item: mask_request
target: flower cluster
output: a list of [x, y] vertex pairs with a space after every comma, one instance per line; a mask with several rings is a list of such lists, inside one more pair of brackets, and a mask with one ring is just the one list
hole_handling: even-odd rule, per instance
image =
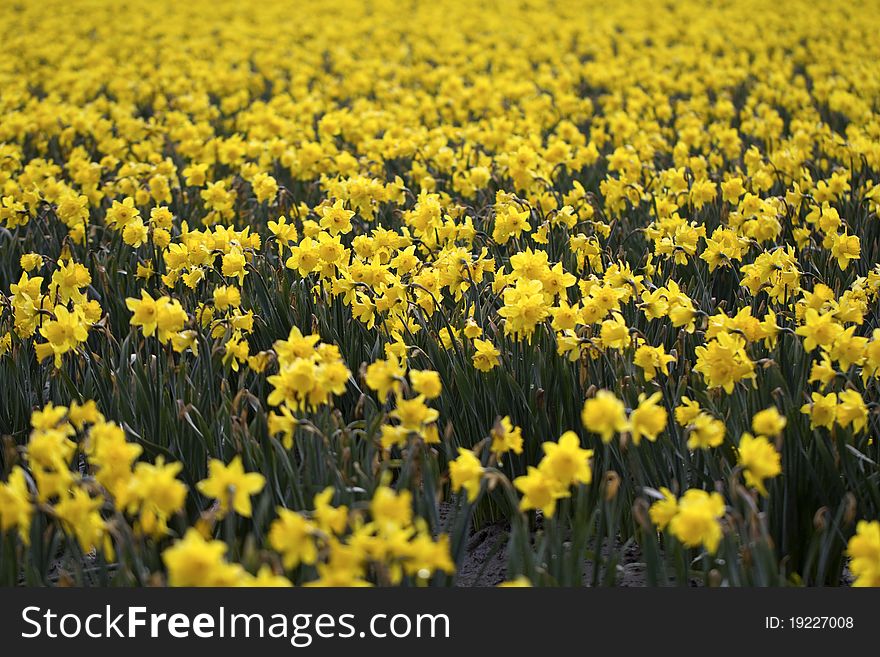
[[[820, 7], [808, 0], [668, 3], [439, 0], [401, 7], [390, 0], [302, 0], [295, 11], [273, 0], [242, 8], [231, 0], [44, 1], [18, 4], [0, 15], [0, 431], [0, 528], [4, 558], [0, 581], [148, 584], [449, 584], [457, 581], [470, 527], [499, 518], [511, 527], [504, 553], [513, 583], [582, 584], [575, 559], [594, 560], [593, 584], [616, 578], [618, 560], [642, 554], [653, 582], [686, 577], [696, 556], [726, 584], [840, 583], [846, 562], [859, 583], [877, 582], [872, 528], [880, 513], [880, 239], [880, 54], [877, 0]], [[60, 565], [52, 571], [34, 555], [49, 555]]]

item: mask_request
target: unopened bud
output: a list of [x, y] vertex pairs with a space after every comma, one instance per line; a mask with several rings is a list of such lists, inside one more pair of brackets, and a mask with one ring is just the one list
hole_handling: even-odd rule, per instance
[[825, 532], [827, 525], [826, 516], [828, 512], [828, 508], [824, 506], [818, 509], [814, 515], [813, 522], [814, 526], [818, 532]]
[[604, 479], [605, 482], [604, 487], [604, 495], [606, 501], [610, 501], [615, 498], [618, 492], [620, 484], [620, 476], [614, 471], [610, 470], [605, 472]]
[[857, 508], [857, 504], [855, 496], [851, 492], [847, 492], [844, 498], [845, 509], [843, 517], [844, 523], [848, 525], [852, 524], [855, 518]]
[[647, 531], [652, 531], [652, 524], [649, 518], [648, 512], [649, 506], [648, 502], [642, 498], [637, 498], [633, 505], [632, 509], [634, 518], [640, 527]]

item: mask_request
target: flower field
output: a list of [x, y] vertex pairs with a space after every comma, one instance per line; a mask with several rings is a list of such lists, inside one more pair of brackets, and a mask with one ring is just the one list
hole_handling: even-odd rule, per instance
[[645, 0], [321, 1], [20, 0], [3, 4], [0, 21], [0, 584], [114, 586], [448, 586], [458, 584], [475, 530], [501, 527], [491, 558], [502, 560], [504, 585], [613, 586], [635, 570], [649, 586], [880, 586], [880, 40], [880, 4], [872, 0], [820, 5], [806, 0], [656, 3]]

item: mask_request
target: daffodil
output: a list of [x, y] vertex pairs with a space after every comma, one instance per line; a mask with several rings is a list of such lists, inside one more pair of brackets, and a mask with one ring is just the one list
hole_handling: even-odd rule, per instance
[[775, 477], [781, 473], [781, 457], [773, 445], [763, 436], [754, 436], [745, 432], [740, 439], [738, 449], [738, 464], [743, 467], [747, 485], [755, 487], [762, 495], [768, 495], [764, 483], [766, 479]]
[[474, 502], [479, 494], [484, 469], [480, 461], [472, 451], [460, 447], [457, 458], [449, 463], [449, 470], [452, 488], [457, 491], [463, 488], [467, 491], [468, 502]]
[[698, 489], [689, 489], [679, 500], [676, 513], [669, 521], [669, 531], [687, 547], [695, 547], [704, 546], [709, 553], [714, 554], [717, 550], [718, 546], [723, 535], [720, 519], [724, 514], [725, 506], [722, 497], [716, 492], [708, 493]]
[[265, 478], [259, 473], [245, 473], [240, 455], [236, 456], [228, 465], [219, 460], [214, 459], [209, 462], [209, 477], [197, 483], [197, 488], [201, 493], [218, 501], [221, 512], [225, 514], [231, 509], [243, 517], [250, 517], [252, 513], [251, 497], [261, 491], [265, 484]]
[[622, 433], [628, 430], [629, 425], [624, 404], [611, 392], [607, 390], [599, 390], [594, 397], [587, 399], [584, 403], [581, 415], [582, 423], [586, 429], [599, 435], [604, 443], [610, 442], [615, 433]]

